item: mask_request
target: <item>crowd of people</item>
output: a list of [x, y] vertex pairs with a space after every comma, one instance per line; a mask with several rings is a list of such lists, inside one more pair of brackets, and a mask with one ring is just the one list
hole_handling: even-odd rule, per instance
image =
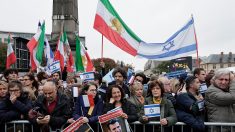
[[[97, 132], [98, 117], [117, 107], [121, 107], [123, 111], [122, 118], [127, 119], [128, 123], [139, 121], [145, 125], [147, 131], [152, 131], [152, 127], [147, 123], [151, 121], [159, 121], [162, 126], [154, 126], [156, 130], [164, 129], [165, 132], [172, 131], [171, 126], [175, 125], [177, 121], [183, 122], [187, 124], [183, 131], [187, 132], [192, 129], [196, 132], [202, 132], [211, 130], [211, 127], [205, 127], [204, 122], [226, 122], [228, 123], [235, 122], [235, 86], [234, 75], [231, 71], [224, 69], [220, 69], [214, 72], [206, 73], [204, 69], [200, 68], [196, 68], [191, 75], [183, 78], [172, 78], [170, 79], [163, 75], [153, 76], [148, 79], [143, 73], [135, 73], [133, 82], [127, 84], [127, 73], [123, 68], [117, 67], [113, 72], [114, 81], [107, 84], [102, 79], [103, 75], [98, 72], [94, 73], [94, 80], [90, 81], [83, 81], [79, 76], [73, 75], [67, 75], [66, 80], [62, 80], [62, 76], [60, 72], [56, 72], [49, 76], [44, 72], [40, 72], [36, 74], [29, 73], [22, 76], [18, 76], [18, 71], [14, 69], [9, 69], [5, 70], [4, 75], [0, 81], [0, 131], [4, 130], [4, 124], [14, 120], [28, 120], [34, 125], [34, 131], [42, 130], [46, 131], [59, 129], [66, 124], [72, 123], [82, 116], [82, 123], [89, 123], [93, 130]], [[145, 115], [144, 106], [151, 104], [160, 104], [160, 117], [149, 117]], [[92, 95], [94, 102], [94, 106], [85, 107], [79, 97], [82, 95]], [[138, 125], [136, 131], [142, 131], [143, 125]], [[74, 87], [77, 87], [77, 93], [78, 97], [74, 97]], [[223, 127], [224, 132], [230, 131], [231, 127]], [[213, 131], [220, 131], [220, 127], [214, 126]], [[174, 127], [175, 132], [181, 128]], [[148, 87], [143, 87], [146, 83]], [[113, 122], [110, 126], [116, 123]]]

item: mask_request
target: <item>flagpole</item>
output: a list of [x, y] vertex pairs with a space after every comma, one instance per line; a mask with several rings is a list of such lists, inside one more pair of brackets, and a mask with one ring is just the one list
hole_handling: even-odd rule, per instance
[[199, 60], [198, 47], [198, 43], [197, 39], [195, 26], [194, 23], [193, 15], [190, 16], [192, 16], [193, 24], [194, 31], [195, 37], [196, 46], [197, 52], [197, 64], [196, 62], [198, 68], [199, 66], [200, 68]]
[[103, 62], [103, 33], [102, 35], [102, 40], [101, 53], [101, 59]]

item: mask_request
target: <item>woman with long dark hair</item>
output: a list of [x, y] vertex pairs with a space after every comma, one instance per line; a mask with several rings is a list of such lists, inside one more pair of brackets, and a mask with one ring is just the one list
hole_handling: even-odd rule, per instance
[[123, 118], [128, 120], [128, 122], [132, 122], [137, 121], [138, 118], [137, 113], [136, 106], [129, 101], [125, 98], [125, 94], [122, 88], [118, 85], [111, 85], [108, 89], [106, 97], [107, 98], [106, 103], [104, 109], [104, 113], [106, 113], [111, 110], [115, 108], [120, 107], [122, 108], [123, 112], [122, 116]]

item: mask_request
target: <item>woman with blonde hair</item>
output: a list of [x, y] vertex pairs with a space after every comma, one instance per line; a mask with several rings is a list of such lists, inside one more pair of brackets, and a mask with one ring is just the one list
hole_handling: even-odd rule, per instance
[[131, 103], [135, 105], [137, 110], [137, 114], [139, 117], [140, 112], [143, 107], [145, 100], [143, 94], [143, 87], [142, 83], [138, 82], [134, 82], [130, 87], [131, 95], [129, 99], [128, 99]]

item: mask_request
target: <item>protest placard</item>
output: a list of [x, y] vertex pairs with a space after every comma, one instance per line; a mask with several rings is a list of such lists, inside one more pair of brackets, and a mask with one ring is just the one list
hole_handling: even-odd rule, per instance
[[121, 116], [123, 113], [122, 109], [120, 107], [115, 109], [114, 109], [108, 112], [107, 113], [107, 114], [102, 115], [97, 118], [99, 118], [99, 122], [101, 126], [102, 132], [109, 132], [107, 131], [111, 132], [115, 131], [116, 132], [130, 132], [130, 128], [128, 123], [126, 119], [122, 118]]

